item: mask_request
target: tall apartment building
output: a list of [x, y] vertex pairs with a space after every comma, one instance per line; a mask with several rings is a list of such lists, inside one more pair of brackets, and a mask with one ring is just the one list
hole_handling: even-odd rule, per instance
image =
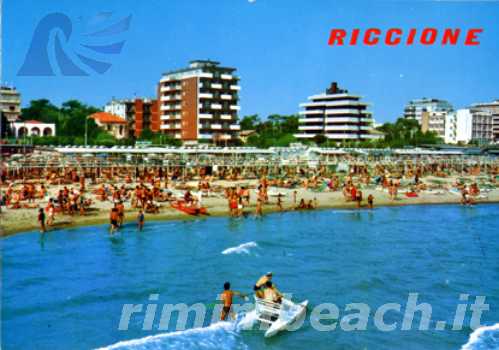
[[12, 123], [18, 120], [21, 113], [21, 108], [20, 110], [21, 102], [21, 97], [19, 92], [13, 87], [1, 86], [0, 89], [0, 110], [4, 115], [8, 121]]
[[153, 132], [159, 132], [160, 122], [159, 100], [146, 98], [135, 98], [133, 99], [125, 99], [119, 100], [113, 99], [112, 101], [105, 105], [104, 110], [106, 112], [120, 117], [127, 121], [127, 138], [138, 138], [141, 134], [143, 130], [149, 130]]
[[189, 67], [165, 73], [160, 80], [159, 92], [160, 110], [160, 131], [173, 137], [185, 141], [209, 140], [214, 142], [229, 141], [237, 139], [240, 128], [238, 121], [238, 112], [241, 108], [238, 104], [239, 79], [235, 74], [235, 68], [222, 67], [219, 62], [204, 60], [190, 61]]
[[495, 100], [495, 101], [487, 103], [478, 103], [471, 106], [470, 110], [472, 114], [477, 116], [477, 119], [475, 123], [477, 128], [476, 139], [485, 143], [499, 142], [499, 100]]
[[339, 141], [358, 141], [380, 137], [372, 133], [372, 114], [367, 110], [368, 104], [360, 101], [361, 97], [349, 94], [347, 90], [339, 88], [338, 83], [334, 82], [325, 92], [308, 97], [309, 102], [299, 104], [304, 110], [300, 111], [299, 125], [298, 129], [299, 133], [294, 136], [301, 139], [309, 139], [321, 134], [332, 140]]
[[438, 112], [453, 111], [454, 109], [452, 105], [448, 101], [437, 99], [433, 99], [423, 98], [421, 99], [412, 100], [404, 107], [404, 118], [413, 119], [417, 120], [420, 125], [422, 124], [422, 120], [423, 112]]

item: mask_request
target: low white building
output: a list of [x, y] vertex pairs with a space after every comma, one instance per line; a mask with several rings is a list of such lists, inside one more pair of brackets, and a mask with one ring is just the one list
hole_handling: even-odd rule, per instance
[[27, 120], [29, 121], [16, 122], [12, 123], [12, 127], [15, 137], [18, 138], [28, 137], [35, 136], [56, 136], [56, 128], [55, 124], [51, 123], [45, 123], [35, 120]]

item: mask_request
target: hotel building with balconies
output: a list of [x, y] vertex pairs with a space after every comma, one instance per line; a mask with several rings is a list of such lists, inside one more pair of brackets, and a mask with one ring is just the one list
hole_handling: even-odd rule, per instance
[[474, 104], [469, 108], [474, 118], [473, 123], [475, 127], [474, 138], [485, 143], [499, 143], [499, 99], [492, 102]]
[[157, 99], [145, 98], [138, 98], [136, 97], [132, 99], [122, 99], [118, 100], [113, 98], [111, 101], [104, 106], [104, 111], [113, 115], [119, 116], [127, 121], [127, 137], [130, 138], [135, 139], [139, 138], [144, 130], [149, 130], [154, 133], [158, 132], [160, 126], [159, 103]]
[[182, 141], [192, 141], [207, 140], [216, 142], [237, 140], [240, 128], [238, 121], [238, 113], [240, 109], [238, 93], [240, 89], [238, 77], [234, 73], [236, 68], [222, 67], [218, 62], [206, 60], [190, 61], [189, 67], [165, 73], [160, 81], [159, 88], [160, 114], [160, 131]]
[[368, 104], [360, 101], [362, 97], [350, 94], [346, 90], [340, 89], [335, 81], [330, 87], [323, 93], [308, 97], [309, 102], [301, 103], [300, 107], [305, 108], [298, 113], [300, 114], [298, 132], [295, 136], [300, 139], [309, 139], [313, 138], [317, 135], [323, 135], [329, 139], [336, 141], [361, 141], [369, 139], [379, 138], [381, 136], [371, 133], [373, 120], [371, 112], [367, 110]]
[[412, 100], [405, 106], [404, 111], [404, 118], [417, 120], [420, 125], [422, 124], [423, 114], [425, 112], [452, 112], [454, 109], [452, 105], [448, 102], [444, 100], [433, 98], [424, 98]]
[[19, 119], [21, 112], [21, 97], [19, 92], [13, 87], [1, 86], [0, 89], [0, 110], [4, 115], [9, 123], [13, 123]]

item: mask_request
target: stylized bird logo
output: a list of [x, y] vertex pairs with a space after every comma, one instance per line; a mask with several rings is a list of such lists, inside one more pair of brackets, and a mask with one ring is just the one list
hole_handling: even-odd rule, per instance
[[[75, 48], [70, 48], [74, 44], [70, 41], [73, 31], [73, 24], [69, 17], [61, 13], [52, 13], [45, 16], [37, 25], [28, 51], [23, 64], [18, 72], [18, 76], [53, 76], [57, 74], [54, 70], [54, 66], [51, 62], [51, 53], [48, 49], [53, 46], [53, 56], [57, 64], [59, 74], [65, 76], [89, 76], [89, 70], [103, 75], [112, 65], [111, 63], [95, 58], [96, 53], [99, 56], [115, 55], [121, 53], [126, 40], [115, 41], [111, 43], [94, 43], [100, 41], [118, 37], [129, 29], [132, 17], [131, 15], [103, 28], [98, 29], [80, 35], [85, 39], [86, 43], [81, 43]], [[113, 15], [109, 12], [103, 12], [91, 19], [88, 24], [92, 27], [98, 26]], [[88, 52], [94, 57], [90, 57], [81, 51]]]

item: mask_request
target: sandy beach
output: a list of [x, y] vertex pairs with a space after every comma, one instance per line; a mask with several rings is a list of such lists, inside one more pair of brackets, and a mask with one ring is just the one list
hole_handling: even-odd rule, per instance
[[[362, 189], [364, 197], [361, 208], [367, 208], [366, 198], [371, 193], [374, 197], [374, 207], [384, 206], [434, 204], [460, 204], [461, 195], [445, 190], [431, 190], [418, 192], [418, 197], [409, 198], [405, 196], [405, 190], [401, 188], [396, 200], [391, 200], [386, 190], [379, 188], [373, 189]], [[160, 203], [160, 212], [156, 214], [145, 214], [145, 222], [164, 220], [184, 220], [204, 218], [211, 216], [229, 216], [229, 211], [226, 198], [220, 193], [213, 197], [206, 197], [202, 199], [202, 205], [208, 209], [208, 215], [196, 216], [191, 216], [172, 208], [168, 202]], [[85, 226], [109, 223], [109, 212], [113, 205], [112, 201], [94, 201], [90, 209], [82, 217], [78, 214], [70, 215], [57, 214], [55, 224], [48, 231], [68, 227]], [[3, 206], [0, 216], [1, 235], [6, 236], [23, 232], [38, 231], [37, 209], [8, 209]], [[356, 208], [356, 202], [346, 202], [341, 191], [329, 192], [316, 192], [309, 189], [296, 188], [298, 201], [303, 198], [307, 201], [317, 199], [317, 209], [338, 208]], [[293, 189], [275, 188], [285, 195], [282, 197], [283, 211], [292, 211], [296, 205], [293, 201]], [[476, 199], [477, 204], [499, 202], [499, 189], [495, 188]], [[125, 202], [125, 222], [135, 222], [138, 210], [131, 207], [129, 202]], [[266, 214], [279, 211], [277, 204], [277, 197], [270, 196], [269, 203], [263, 206], [263, 213]], [[244, 214], [255, 215], [255, 199], [257, 195], [252, 189], [250, 205], [244, 207]], [[215, 181], [214, 184], [225, 187], [234, 186], [239, 182]], [[257, 185], [258, 180], [247, 180], [241, 182], [252, 187]], [[50, 193], [54, 194], [64, 186], [51, 186]], [[445, 181], [451, 184], [454, 179], [449, 178]], [[41, 201], [40, 206], [46, 205], [46, 201]], [[197, 182], [193, 182], [188, 185], [196, 186]]]

